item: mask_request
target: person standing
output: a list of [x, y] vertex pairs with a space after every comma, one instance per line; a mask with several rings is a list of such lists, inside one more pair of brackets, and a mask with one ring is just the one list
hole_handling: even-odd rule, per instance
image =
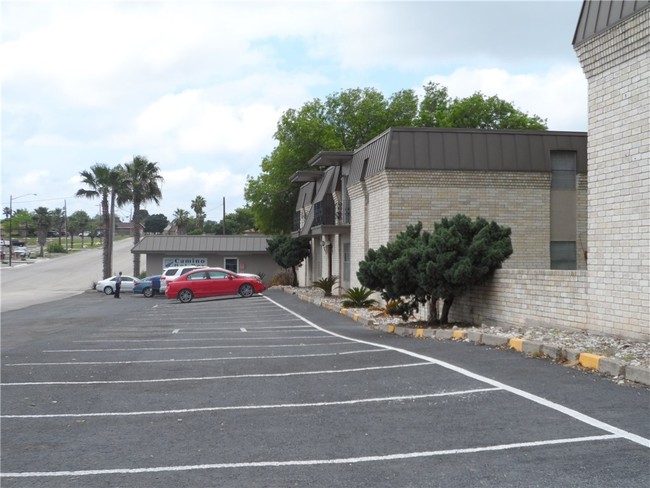
[[115, 282], [115, 289], [114, 298], [120, 298], [120, 293], [122, 277], [122, 272], [120, 271], [116, 277]]

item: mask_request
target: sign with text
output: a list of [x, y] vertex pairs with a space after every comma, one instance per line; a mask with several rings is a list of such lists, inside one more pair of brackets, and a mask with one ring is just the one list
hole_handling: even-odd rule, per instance
[[207, 266], [208, 260], [204, 257], [163, 257], [163, 268], [175, 266], [185, 266], [189, 265], [200, 266]]

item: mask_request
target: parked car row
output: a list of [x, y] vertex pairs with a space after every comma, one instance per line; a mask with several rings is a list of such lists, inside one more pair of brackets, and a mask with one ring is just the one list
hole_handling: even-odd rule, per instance
[[[16, 238], [12, 238], [11, 241], [11, 246], [14, 247], [25, 247], [27, 243]], [[6, 240], [2, 239], [4, 240], [0, 240], [0, 246], [5, 247], [9, 247], [10, 245], [10, 240]]]
[[[121, 292], [126, 292], [130, 291], [136, 294], [142, 294], [146, 297], [153, 297], [157, 295], [164, 295], [171, 299], [177, 299], [183, 303], [188, 303], [197, 298], [202, 298], [222, 296], [239, 296], [247, 298], [264, 291], [265, 287], [259, 275], [244, 273], [235, 273], [222, 268], [191, 266], [177, 266], [163, 269], [163, 275], [155, 275], [140, 279], [127, 275], [122, 275]], [[96, 283], [95, 289], [107, 295], [114, 295], [116, 275]]]

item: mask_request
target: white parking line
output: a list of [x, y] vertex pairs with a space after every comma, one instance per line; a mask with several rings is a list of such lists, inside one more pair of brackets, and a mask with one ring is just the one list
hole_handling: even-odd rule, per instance
[[58, 418], [97, 417], [113, 417], [174, 414], [172, 415], [194, 413], [241, 410], [262, 410], [271, 409], [304, 408], [350, 405], [356, 405], [370, 403], [413, 401], [437, 397], [443, 397], [467, 395], [481, 393], [501, 391], [497, 388], [484, 388], [469, 390], [415, 395], [367, 398], [348, 400], [324, 402], [315, 402], [265, 405], [248, 405], [213, 407], [207, 407], [188, 409], [158, 410], [150, 411], [118, 412], [79, 413], [71, 414], [50, 414], [0, 415], [4, 419], [35, 419]]
[[30, 382], [2, 383], [0, 386], [4, 387], [21, 386], [19, 387], [32, 386], [74, 386], [108, 384], [129, 384], [152, 383], [182, 382], [187, 381], [209, 381], [231, 379], [258, 378], [264, 378], [335, 374], [371, 371], [426, 366], [433, 366], [432, 362], [418, 362], [405, 364], [384, 366], [331, 370], [304, 371], [285, 373], [268, 373], [214, 376], [200, 377], [165, 378], [142, 380], [107, 380], [85, 381], [64, 381]]
[[[138, 351], [153, 351], [176, 350], [189, 350], [235, 348], [261, 348], [284, 347], [299, 347], [322, 346], [349, 344], [349, 342], [330, 342], [328, 343], [318, 343], [306, 344], [308, 343], [294, 344], [264, 345], [226, 345], [204, 346], [167, 347], [117, 348], [93, 349], [44, 350], [43, 353], [69, 353], [92, 352], [115, 352]], [[325, 338], [329, 336], [313, 336], [311, 337], [303, 337], [303, 339]]]
[[291, 314], [302, 319], [306, 323], [311, 325], [317, 329], [336, 337], [367, 345], [383, 348], [401, 353], [417, 359], [427, 361], [463, 375], [505, 390], [513, 394], [524, 398], [538, 404], [562, 413], [584, 423], [626, 439], [646, 447], [650, 448], [650, 440], [603, 422], [572, 409], [525, 391], [475, 373], [465, 369], [437, 359], [407, 350], [399, 348], [352, 338], [324, 329], [293, 311], [266, 296], [264, 298]]
[[134, 474], [172, 472], [215, 469], [232, 469], [269, 467], [267, 468], [299, 466], [334, 465], [409, 459], [500, 451], [525, 448], [578, 443], [609, 440], [620, 438], [616, 435], [601, 435], [530, 442], [497, 445], [472, 448], [431, 451], [426, 451], [370, 456], [328, 459], [295, 460], [283, 461], [268, 461], [233, 463], [222, 463], [178, 466], [165, 466], [145, 468], [126, 468], [95, 470], [32, 472], [16, 472], [0, 473], [0, 477], [9, 478], [62, 477], [73, 476], [85, 476], [119, 474]]
[[374, 349], [338, 352], [310, 354], [286, 355], [258, 356], [249, 356], [205, 358], [177, 359], [134, 360], [120, 361], [80, 361], [58, 362], [22, 363], [9, 363], [2, 366], [7, 367], [15, 367], [56, 366], [101, 365], [120, 365], [133, 364], [164, 363], [169, 362], [173, 363], [192, 362], [215, 361], [274, 359], [318, 357], [339, 356], [366, 353], [378, 353], [389, 352], [383, 349]]
[[[200, 338], [180, 338], [136, 339], [104, 339], [77, 341], [73, 341], [73, 343], [139, 343], [162, 342], [195, 342], [218, 341], [241, 341], [242, 337], [202, 337]], [[304, 337], [292, 336], [260, 337], [247, 337], [246, 340], [259, 340], [261, 341], [276, 340], [303, 339], [308, 338], [322, 338], [327, 336], [320, 335]], [[245, 328], [236, 329], [241, 332], [255, 332]], [[45, 352], [52, 352], [54, 350], [46, 350]], [[57, 352], [63, 352], [59, 350], [53, 352]], [[85, 351], [83, 350], [74, 350], [77, 351]], [[318, 331], [313, 332], [318, 333]]]

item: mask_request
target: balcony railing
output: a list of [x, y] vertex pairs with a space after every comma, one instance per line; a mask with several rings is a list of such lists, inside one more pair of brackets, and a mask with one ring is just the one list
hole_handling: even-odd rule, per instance
[[301, 230], [301, 212], [299, 211], [295, 211], [293, 217], [292, 231], [297, 232]]
[[313, 225], [317, 226], [322, 225], [336, 225], [336, 213], [337, 215], [336, 207], [332, 199], [325, 199], [322, 201], [314, 204], [314, 220]]

